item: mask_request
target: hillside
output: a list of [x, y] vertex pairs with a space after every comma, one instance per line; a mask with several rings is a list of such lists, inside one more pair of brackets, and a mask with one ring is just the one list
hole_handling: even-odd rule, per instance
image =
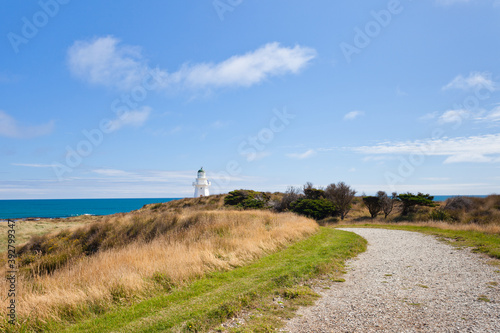
[[[184, 286], [210, 272], [229, 270], [246, 264], [317, 232], [318, 225], [312, 220], [292, 214], [278, 214], [262, 211], [227, 211], [205, 210], [193, 199], [185, 199], [175, 203], [147, 207], [127, 214], [118, 214], [102, 217], [96, 222], [76, 228], [34, 237], [26, 244], [18, 248], [19, 275], [17, 289], [19, 295], [17, 313], [19, 322], [26, 322], [27, 327], [44, 327], [46, 320], [57, 322], [72, 321], [88, 315], [101, 313], [121, 304], [131, 304], [156, 294]], [[4, 278], [0, 283], [2, 290], [8, 289]], [[2, 304], [2, 317], [6, 319], [6, 306]], [[213, 201], [220, 199], [216, 196], [203, 199]], [[191, 204], [193, 209], [178, 207]], [[6, 274], [4, 264], [1, 273]]]

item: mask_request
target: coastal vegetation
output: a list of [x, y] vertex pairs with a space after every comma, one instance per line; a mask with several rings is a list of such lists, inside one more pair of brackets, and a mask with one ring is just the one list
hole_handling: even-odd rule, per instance
[[[19, 248], [18, 304], [17, 313], [19, 323], [27, 330], [45, 330], [47, 323], [75, 322], [87, 316], [101, 314], [118, 305], [132, 304], [160, 293], [183, 287], [210, 273], [230, 270], [247, 264], [318, 232], [318, 225], [312, 220], [292, 214], [278, 214], [262, 211], [201, 211], [191, 210], [175, 213], [152, 207], [140, 211], [103, 217], [100, 221], [71, 230], [64, 230], [58, 233], [32, 237], [30, 241]], [[4, 278], [0, 283], [2, 290], [6, 290], [7, 283]], [[5, 258], [2, 259], [2, 274], [5, 275]], [[7, 307], [2, 307], [3, 319]]]
[[[236, 190], [226, 194], [177, 200], [165, 203], [146, 205], [140, 210], [125, 214], [38, 221], [21, 221], [18, 225], [33, 236], [18, 248], [18, 319], [16, 327], [0, 321], [0, 329], [8, 332], [27, 331], [145, 331], [150, 330], [205, 331], [216, 328], [230, 318], [244, 314], [245, 330], [264, 331], [279, 328], [281, 319], [291, 317], [297, 306], [308, 304], [318, 296], [310, 289], [311, 278], [320, 277], [339, 282], [344, 260], [362, 251], [367, 246], [359, 236], [333, 229], [344, 226], [369, 227], [410, 230], [435, 235], [457, 246], [466, 246], [500, 260], [500, 195], [491, 195], [485, 198], [469, 197], [453, 197], [443, 202], [433, 202], [431, 195], [409, 193], [388, 195], [380, 190], [376, 196], [354, 196], [356, 191], [342, 182], [325, 189], [306, 183], [302, 188], [290, 187], [283, 193]], [[343, 209], [331, 191], [342, 189], [338, 197], [345, 199]], [[45, 233], [33, 223], [53, 224]], [[5, 254], [2, 255], [0, 269], [5, 276]], [[0, 289], [7, 290], [6, 280], [1, 280]], [[2, 305], [1, 314], [5, 318], [6, 307]]]

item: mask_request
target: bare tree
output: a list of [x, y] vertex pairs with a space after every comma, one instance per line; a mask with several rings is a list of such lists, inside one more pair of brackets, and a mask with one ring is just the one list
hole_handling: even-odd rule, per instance
[[325, 190], [325, 194], [328, 200], [332, 201], [336, 207], [340, 214], [342, 221], [345, 217], [351, 209], [351, 203], [356, 193], [356, 191], [349, 186], [343, 182], [339, 182], [338, 184], [329, 184]]
[[388, 218], [386, 217], [392, 212], [397, 195], [396, 191], [392, 193], [392, 197], [388, 197], [387, 193], [383, 191], [378, 191], [377, 193], [377, 197], [379, 198], [381, 205], [381, 207], [384, 213], [384, 218]]
[[319, 188], [315, 188], [311, 182], [307, 182], [303, 187], [303, 192], [307, 200], [308, 199], [317, 200], [325, 197], [325, 194], [323, 189]]
[[289, 186], [286, 190], [281, 200], [277, 206], [277, 210], [280, 211], [286, 211], [290, 209], [290, 205], [301, 197], [301, 189], [298, 187]]

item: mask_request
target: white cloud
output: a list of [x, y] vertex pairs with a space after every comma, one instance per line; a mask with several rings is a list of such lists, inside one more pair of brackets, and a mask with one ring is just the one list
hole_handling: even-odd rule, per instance
[[460, 123], [465, 119], [469, 118], [470, 114], [465, 110], [449, 110], [445, 112], [439, 117], [439, 122], [442, 123]]
[[241, 155], [245, 157], [247, 161], [255, 161], [260, 160], [266, 157], [271, 155], [271, 153], [267, 151], [263, 151], [261, 152], [257, 152], [241, 153]]
[[472, 0], [436, 0], [437, 3], [441, 5], [447, 6], [459, 3], [467, 3], [471, 1]]
[[482, 154], [470, 152], [465, 152], [467, 153], [462, 153], [450, 156], [444, 161], [445, 164], [456, 163], [468, 162], [479, 163], [493, 162], [494, 158], [486, 156]]
[[436, 182], [434, 181], [447, 181], [451, 179], [447, 177], [424, 177], [420, 179], [422, 179], [423, 180]]
[[215, 129], [221, 129], [227, 127], [229, 125], [229, 121], [224, 121], [218, 120], [210, 124], [210, 128], [211, 127]]
[[271, 76], [283, 75], [287, 73], [298, 73], [311, 60], [316, 57], [316, 51], [313, 49], [296, 45], [294, 48], [281, 47], [277, 42], [267, 44], [256, 50], [240, 56], [234, 56], [218, 64], [208, 63], [183, 66], [180, 71], [175, 74], [185, 81], [187, 86], [208, 88], [213, 87], [240, 86], [250, 86], [261, 82]]
[[344, 120], [354, 120], [356, 118], [365, 114], [363, 111], [351, 111], [344, 115]]
[[148, 68], [143, 59], [140, 48], [123, 45], [119, 45], [120, 41], [112, 36], [107, 36], [88, 41], [77, 41], [68, 49], [68, 61], [71, 72], [76, 76], [92, 84], [116, 87], [120, 89], [129, 89], [141, 83], [143, 77], [146, 75]]
[[12, 163], [13, 166], [31, 167], [34, 168], [52, 168], [56, 165], [50, 164], [35, 164], [17, 163]]
[[428, 113], [418, 118], [419, 120], [426, 121], [432, 120], [436, 118], [437, 116], [437, 112], [431, 112], [433, 113]]
[[383, 143], [373, 146], [365, 146], [353, 148], [347, 148], [357, 152], [369, 155], [411, 154], [430, 156], [447, 156], [445, 163], [474, 162], [500, 162], [500, 134], [491, 134], [489, 135], [451, 138], [433, 139], [412, 141], [400, 142], [389, 142]]
[[490, 91], [496, 90], [496, 83], [492, 79], [490, 73], [471, 72], [467, 78], [461, 75], [456, 76], [454, 79], [442, 88], [443, 90], [454, 89], [468, 90], [478, 88], [484, 88]]
[[137, 110], [133, 110], [121, 113], [121, 115], [114, 119], [109, 121], [108, 126], [109, 132], [113, 132], [123, 127], [128, 125], [136, 127], [142, 126], [148, 119], [152, 109], [146, 106]]
[[315, 155], [316, 153], [317, 152], [313, 149], [310, 149], [303, 153], [295, 153], [287, 154], [288, 157], [296, 159], [304, 159], [309, 158]]
[[116, 177], [131, 176], [132, 174], [128, 172], [122, 170], [112, 169], [94, 169], [96, 170], [92, 170], [92, 172], [105, 176]]
[[277, 42], [267, 44], [253, 51], [243, 55], [237, 55], [218, 63], [184, 64], [177, 72], [169, 73], [165, 70], [149, 67], [141, 52], [140, 48], [121, 44], [117, 37], [107, 36], [88, 41], [77, 41], [68, 49], [68, 62], [71, 72], [76, 76], [90, 83], [126, 90], [144, 84], [143, 80], [154, 79], [156, 83], [153, 89], [192, 88], [202, 88], [206, 89], [222, 87], [235, 87], [242, 86], [246, 87], [257, 84], [273, 76], [278, 76], [290, 73], [296, 74], [306, 66], [317, 55], [314, 49], [297, 45], [293, 48], [280, 46]]
[[486, 115], [484, 118], [484, 120], [497, 122], [495, 121], [500, 121], [500, 106], [497, 106], [488, 113]]
[[25, 139], [37, 137], [47, 135], [53, 131], [55, 123], [53, 120], [45, 124], [33, 126], [27, 126], [19, 125], [17, 121], [12, 117], [3, 111], [0, 110], [0, 136], [12, 138], [18, 138]]

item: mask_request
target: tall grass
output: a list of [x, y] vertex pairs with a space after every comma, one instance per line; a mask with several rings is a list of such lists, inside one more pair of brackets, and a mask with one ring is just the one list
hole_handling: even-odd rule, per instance
[[[21, 249], [22, 255], [19, 260], [32, 256], [30, 260], [25, 260], [23, 273], [19, 276], [17, 310], [19, 322], [28, 321], [32, 328], [48, 320], [72, 321], [93, 313], [100, 313], [117, 304], [128, 303], [151, 295], [160, 291], [178, 287], [211, 271], [227, 270], [244, 264], [314, 233], [319, 228], [314, 221], [291, 214], [277, 214], [261, 211], [187, 211], [177, 214], [156, 211], [151, 209], [145, 209], [132, 214], [121, 214], [106, 218], [102, 222], [86, 226], [73, 231], [34, 239]], [[66, 257], [49, 270], [36, 268], [54, 253]], [[6, 300], [2, 299], [0, 313], [6, 318]], [[7, 283], [4, 278], [0, 282], [0, 289], [6, 295]], [[5, 267], [1, 272], [5, 276]]]

